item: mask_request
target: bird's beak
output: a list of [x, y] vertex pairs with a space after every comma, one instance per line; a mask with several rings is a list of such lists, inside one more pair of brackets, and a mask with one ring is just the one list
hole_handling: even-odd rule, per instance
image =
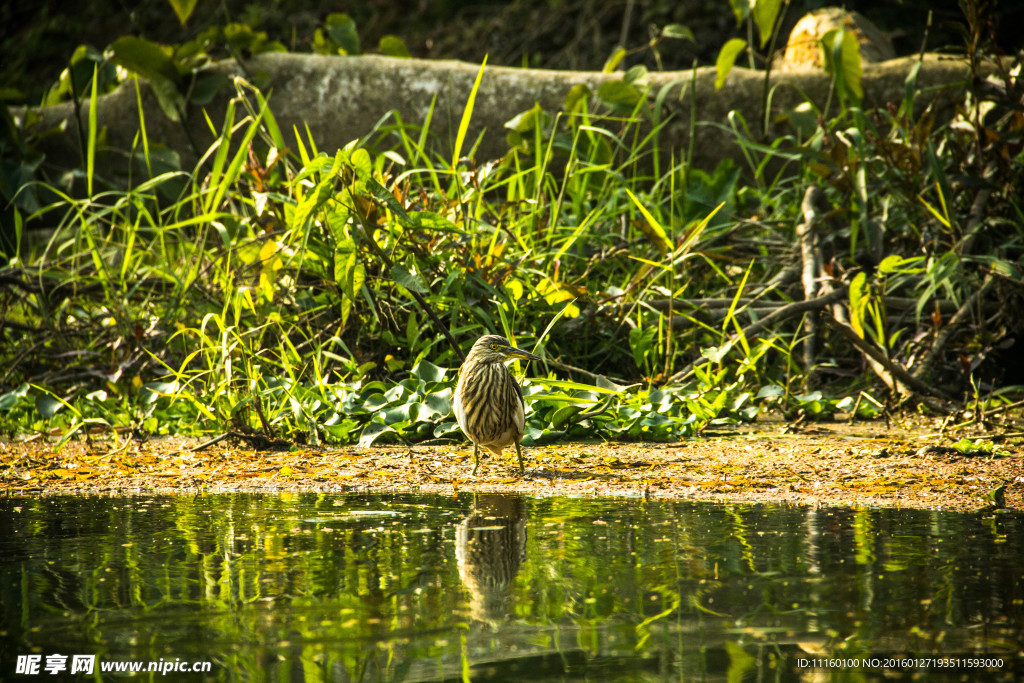
[[541, 361], [542, 358], [529, 352], [510, 346], [504, 348], [504, 354], [512, 358], [519, 358], [527, 360]]

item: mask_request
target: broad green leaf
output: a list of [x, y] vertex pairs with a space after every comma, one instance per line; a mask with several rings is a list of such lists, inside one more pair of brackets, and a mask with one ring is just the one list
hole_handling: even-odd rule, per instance
[[590, 88], [585, 84], [575, 84], [567, 94], [564, 100], [564, 108], [566, 112], [573, 113], [577, 113], [577, 109], [582, 109], [592, 94]]
[[35, 405], [37, 410], [42, 417], [46, 419], [50, 419], [65, 405], [63, 401], [49, 394], [39, 394], [35, 400]]
[[373, 167], [372, 160], [368, 151], [364, 148], [360, 147], [353, 150], [350, 155], [348, 161], [359, 180], [367, 180], [371, 178]]
[[349, 239], [338, 243], [334, 253], [334, 279], [342, 293], [341, 304], [341, 316], [343, 326], [347, 321], [357, 295], [365, 282], [365, 267], [359, 257], [354, 241]]
[[373, 177], [369, 177], [366, 182], [366, 186], [375, 197], [386, 205], [399, 219], [405, 225], [409, 225], [412, 221], [410, 217], [395, 197], [394, 194]]
[[431, 230], [450, 233], [461, 233], [462, 231], [453, 223], [448, 219], [435, 213], [428, 211], [419, 211], [409, 215], [410, 222], [410, 226], [419, 230]]
[[178, 70], [171, 58], [157, 44], [147, 40], [133, 36], [123, 36], [110, 45], [111, 58], [115, 63], [152, 81], [163, 80], [177, 85], [180, 78]]
[[734, 38], [726, 42], [721, 49], [716, 61], [716, 75], [715, 86], [716, 90], [721, 89], [734, 65], [735, 61], [740, 54], [747, 47], [747, 43], [744, 39]]
[[222, 74], [212, 73], [198, 75], [190, 92], [190, 103], [202, 106], [210, 103], [218, 92], [231, 85], [231, 80]]
[[760, 47], [764, 48], [768, 41], [771, 37], [775, 22], [782, 4], [782, 0], [753, 0], [752, 14], [760, 35]]
[[756, 398], [780, 398], [785, 395], [786, 392], [783, 386], [775, 384], [763, 386], [757, 393]]
[[410, 372], [412, 376], [423, 380], [427, 382], [438, 382], [442, 381], [446, 374], [447, 370], [425, 360], [422, 360], [414, 366]]
[[861, 82], [862, 70], [860, 49], [854, 32], [835, 29], [825, 33], [821, 40], [824, 67], [826, 72], [834, 77], [838, 88], [855, 102], [859, 102], [864, 97]]
[[582, 412], [583, 408], [575, 405], [564, 405], [556, 410], [552, 415], [550, 419], [551, 426], [555, 429], [564, 429], [570, 420], [575, 416]]
[[396, 435], [397, 431], [390, 426], [379, 423], [369, 423], [363, 430], [360, 436], [358, 443], [360, 447], [367, 447], [372, 446], [379, 439], [387, 435]]
[[382, 37], [378, 44], [378, 48], [381, 53], [387, 56], [402, 58], [407, 58], [411, 56], [409, 51], [404, 41], [397, 36], [388, 34]]
[[623, 76], [623, 81], [630, 84], [638, 81], [644, 78], [649, 73], [645, 65], [640, 64], [634, 66], [627, 70]]
[[331, 13], [325, 21], [325, 27], [328, 35], [333, 42], [339, 45], [346, 55], [358, 55], [360, 51], [360, 44], [355, 21], [348, 15], [344, 13]]
[[5, 411], [9, 410], [20, 402], [22, 398], [27, 397], [29, 386], [26, 382], [19, 386], [19, 387], [0, 396], [0, 411]]
[[603, 83], [598, 87], [597, 94], [598, 98], [607, 104], [614, 105], [630, 108], [634, 107], [641, 99], [643, 95], [639, 89], [623, 80], [616, 80]]
[[518, 114], [504, 123], [504, 128], [517, 132], [522, 133], [530, 132], [537, 128], [544, 130], [550, 125], [551, 118], [536, 102], [533, 107]]
[[425, 294], [429, 293], [429, 289], [423, 282], [419, 276], [412, 273], [400, 264], [393, 264], [390, 271], [392, 279], [400, 285], [413, 292], [421, 294]]

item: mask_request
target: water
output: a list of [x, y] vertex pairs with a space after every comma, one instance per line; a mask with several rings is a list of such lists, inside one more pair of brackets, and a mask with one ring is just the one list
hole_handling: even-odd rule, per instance
[[[0, 680], [106, 680], [127, 675], [102, 672], [100, 667], [158, 666], [171, 673], [135, 675], [134, 680], [421, 681], [449, 680], [570, 681], [1021, 680], [1024, 676], [1024, 515], [1014, 512], [986, 516], [936, 511], [832, 508], [504, 496], [328, 495], [283, 493], [186, 496], [0, 498]], [[75, 654], [92, 656], [93, 676], [70, 673]], [[960, 658], [953, 669], [911, 658]], [[830, 657], [849, 668], [811, 668]], [[37, 655], [38, 674], [16, 676], [31, 667], [30, 655]], [[206, 673], [182, 673], [195, 664]]]

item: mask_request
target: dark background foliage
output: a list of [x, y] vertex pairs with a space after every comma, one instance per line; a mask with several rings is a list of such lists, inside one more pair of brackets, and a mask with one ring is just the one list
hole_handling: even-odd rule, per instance
[[[200, 2], [186, 26], [180, 26], [167, 0], [145, 0], [141, 2], [46, 0], [0, 5], [0, 87], [17, 91], [25, 101], [36, 102], [60, 73], [75, 47], [84, 43], [101, 50], [120, 36], [130, 34], [167, 44], [186, 43], [207, 27], [239, 21], [265, 33], [294, 51], [308, 51], [314, 31], [331, 12], [346, 12], [356, 20], [364, 51], [372, 51], [383, 35], [393, 34], [403, 38], [413, 56], [480, 61], [486, 53], [491, 64], [586, 70], [599, 69], [619, 43], [632, 50], [646, 45], [655, 28], [678, 22], [692, 29], [696, 42], [672, 41], [659, 52], [664, 69], [689, 69], [694, 63], [711, 64], [724, 41], [738, 33], [734, 19], [726, 0], [597, 0], [443, 0], [439, 2], [388, 0], [325, 3], [302, 0]], [[876, 3], [854, 0], [841, 4], [862, 12], [889, 34], [899, 54], [912, 54], [924, 44], [932, 51], [962, 44], [953, 24], [963, 18], [957, 0]], [[996, 43], [1010, 52], [1022, 45], [1017, 27], [1024, 21], [1024, 4], [1005, 2], [991, 4]], [[793, 0], [784, 18], [783, 36], [805, 12], [833, 3], [821, 0]], [[625, 66], [643, 62], [651, 69], [658, 68], [651, 51], [639, 50], [626, 59]], [[933, 24], [925, 39], [929, 11]]]

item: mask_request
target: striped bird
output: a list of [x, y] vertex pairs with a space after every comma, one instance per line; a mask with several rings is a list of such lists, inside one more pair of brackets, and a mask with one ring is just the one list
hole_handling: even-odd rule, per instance
[[506, 446], [515, 444], [520, 471], [524, 471], [520, 442], [524, 433], [525, 407], [521, 389], [504, 362], [512, 359], [541, 360], [538, 356], [511, 346], [506, 338], [496, 335], [486, 335], [476, 341], [459, 370], [459, 377], [454, 397], [454, 410], [461, 429], [474, 444], [474, 476], [479, 466], [479, 450], [481, 446], [498, 457]]

